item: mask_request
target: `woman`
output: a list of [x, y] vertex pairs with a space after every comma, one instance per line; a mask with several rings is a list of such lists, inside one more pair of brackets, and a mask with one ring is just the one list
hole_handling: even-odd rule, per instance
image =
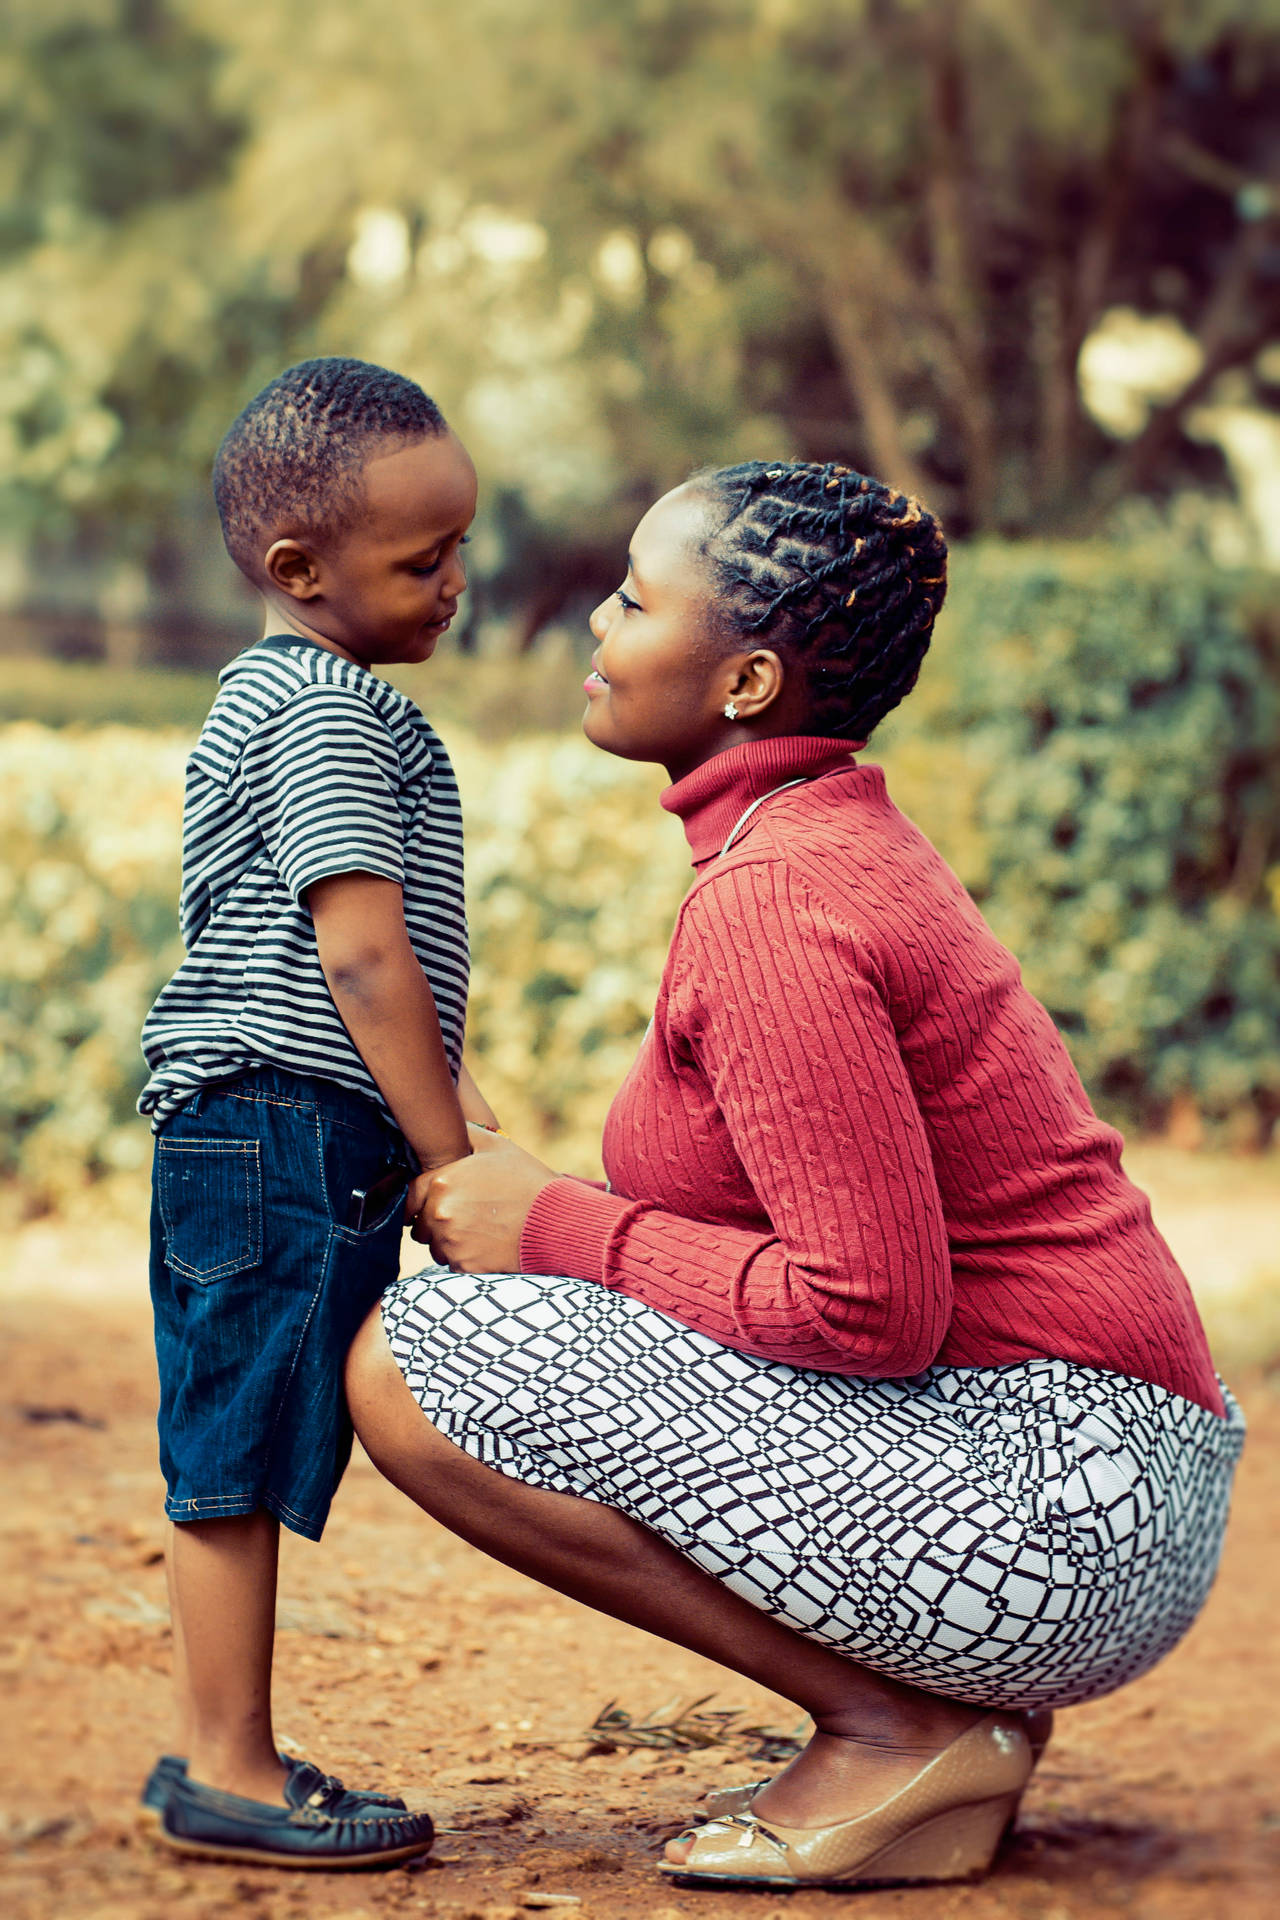
[[1203, 1603], [1216, 1568], [1242, 1421], [1215, 1378], [1185, 1281], [1119, 1165], [1120, 1138], [1095, 1119], [1054, 1028], [950, 871], [851, 753], [913, 686], [946, 585], [940, 529], [917, 503], [841, 466], [754, 464], [698, 476], [655, 504], [636, 530], [625, 584], [596, 610], [586, 734], [605, 751], [666, 764], [697, 874], [680, 912], [650, 1031], [607, 1120], [607, 1191], [556, 1175], [510, 1143], [477, 1134], [477, 1153], [437, 1175], [417, 1230], [442, 1264], [392, 1290], [354, 1347], [348, 1387], [358, 1432], [382, 1471], [441, 1522], [511, 1566], [783, 1693], [814, 1718], [810, 1745], [775, 1779], [712, 1796], [709, 1823], [668, 1846], [664, 1871], [689, 1879], [793, 1885], [955, 1877], [985, 1870], [1027, 1780], [1047, 1707], [1096, 1697], [1146, 1670], [1178, 1641]]

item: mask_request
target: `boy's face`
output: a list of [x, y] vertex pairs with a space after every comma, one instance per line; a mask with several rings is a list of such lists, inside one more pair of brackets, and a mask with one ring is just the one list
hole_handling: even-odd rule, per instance
[[359, 520], [330, 547], [311, 551], [292, 541], [278, 541], [266, 558], [273, 603], [297, 626], [340, 654], [363, 664], [417, 662], [429, 658], [452, 618], [467, 583], [461, 548], [477, 507], [477, 479], [471, 459], [457, 437], [447, 431], [372, 458], [361, 474], [365, 505]]

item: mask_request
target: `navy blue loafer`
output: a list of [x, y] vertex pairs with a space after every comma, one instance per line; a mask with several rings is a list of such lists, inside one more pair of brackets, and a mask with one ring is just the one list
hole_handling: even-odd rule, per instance
[[429, 1852], [434, 1838], [433, 1824], [428, 1814], [398, 1811], [366, 1801], [355, 1803], [341, 1784], [306, 1762], [293, 1765], [284, 1787], [284, 1804], [270, 1805], [195, 1783], [184, 1773], [171, 1779], [159, 1820], [157, 1838], [174, 1851], [198, 1857], [291, 1868], [343, 1869], [388, 1867]]
[[[166, 1754], [158, 1759], [147, 1778], [140, 1797], [140, 1820], [146, 1823], [158, 1823], [173, 1782], [186, 1776], [188, 1762], [183, 1757]], [[341, 1782], [333, 1781], [334, 1785], [342, 1787], [344, 1801], [332, 1810], [350, 1817], [356, 1816], [361, 1805], [401, 1812], [407, 1811], [406, 1802], [400, 1797], [371, 1790], [344, 1788]], [[291, 1773], [312, 1764], [294, 1756], [281, 1754], [281, 1759]]]
[[173, 1782], [186, 1776], [186, 1759], [166, 1753], [157, 1760], [144, 1784], [140, 1798], [140, 1820], [158, 1824]]

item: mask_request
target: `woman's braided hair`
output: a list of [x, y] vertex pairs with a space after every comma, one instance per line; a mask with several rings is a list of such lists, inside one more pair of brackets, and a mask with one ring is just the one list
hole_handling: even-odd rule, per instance
[[838, 464], [751, 462], [694, 474], [689, 485], [708, 496], [716, 519], [704, 549], [721, 596], [719, 603], [736, 631], [797, 661], [806, 671], [815, 733], [863, 740], [914, 686], [946, 591], [946, 544], [938, 521], [915, 500], [870, 477]]

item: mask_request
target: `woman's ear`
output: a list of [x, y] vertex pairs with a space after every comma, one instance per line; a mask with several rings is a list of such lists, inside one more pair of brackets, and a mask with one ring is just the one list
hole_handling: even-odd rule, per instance
[[283, 538], [274, 542], [264, 557], [263, 565], [268, 581], [278, 590], [299, 601], [308, 601], [315, 598], [320, 591], [317, 562], [313, 554], [293, 538]]
[[757, 718], [775, 705], [782, 693], [786, 677], [784, 665], [780, 657], [771, 650], [759, 649], [739, 659], [727, 699], [736, 707], [738, 719]]

